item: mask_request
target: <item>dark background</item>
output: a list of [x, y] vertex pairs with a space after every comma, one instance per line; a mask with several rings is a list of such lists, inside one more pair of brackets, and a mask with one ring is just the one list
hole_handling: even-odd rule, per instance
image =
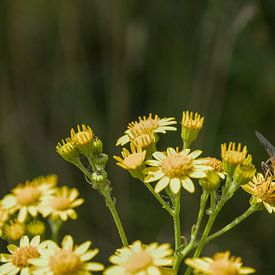
[[[115, 148], [115, 142], [125, 129], [128, 122], [150, 112], [165, 116], [175, 116], [179, 122], [183, 110], [198, 111], [206, 117], [205, 126], [195, 146], [211, 156], [219, 156], [221, 142], [235, 141], [245, 143], [254, 157], [254, 162], [260, 170], [260, 161], [268, 158], [255, 136], [253, 130], [258, 129], [275, 144], [275, 0], [250, 1], [240, 0], [183, 1], [169, 0], [148, 1], [94, 0], [64, 1], [38, 0], [1, 0], [0, 7], [0, 189], [2, 196], [19, 182], [50, 173], [59, 174], [59, 183], [77, 187], [87, 202], [79, 208], [79, 220], [65, 224], [62, 234], [70, 232], [79, 243], [90, 238], [101, 251], [98, 259], [105, 260], [120, 244], [117, 232], [103, 201], [90, 187], [77, 169], [61, 159], [55, 151], [56, 144], [62, 138], [68, 136], [70, 128], [79, 123], [90, 124], [104, 142], [105, 151], [110, 157], [108, 168], [121, 217], [131, 242], [138, 239], [146, 243], [154, 241], [173, 243], [172, 223], [165, 211], [160, 208], [141, 183], [129, 177], [126, 172], [115, 165], [112, 155], [119, 154], [121, 148]], [[265, 211], [251, 217], [241, 225], [205, 248], [203, 255], [211, 255], [217, 251], [231, 250], [234, 255], [242, 256], [245, 264], [256, 268], [259, 274], [274, 274], [275, 219]], [[248, 194], [240, 190], [225, 209], [216, 224], [216, 228], [223, 226], [248, 207]], [[184, 194], [183, 198], [182, 217], [184, 234], [189, 237], [188, 233], [198, 211], [199, 187], [195, 195]], [[182, 145], [179, 132], [162, 136], [159, 147]]]

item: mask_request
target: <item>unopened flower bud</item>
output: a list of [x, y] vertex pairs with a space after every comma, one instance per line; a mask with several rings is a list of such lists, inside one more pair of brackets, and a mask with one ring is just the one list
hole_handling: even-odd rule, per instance
[[199, 182], [203, 189], [204, 189], [208, 192], [209, 192], [217, 190], [220, 184], [220, 178], [217, 172], [216, 172], [212, 170], [209, 170], [205, 173], [208, 175], [204, 178], [201, 178], [199, 181]]
[[93, 153], [94, 155], [98, 155], [102, 153], [103, 149], [103, 144], [101, 140], [97, 137], [95, 137], [93, 143]]
[[64, 159], [69, 162], [75, 162], [79, 157], [79, 152], [74, 144], [69, 137], [65, 140], [60, 141], [56, 147], [56, 149], [57, 153]]
[[100, 170], [102, 171], [96, 171], [92, 173], [92, 181], [95, 185], [99, 185], [105, 183], [105, 182], [107, 178], [107, 172], [104, 170]]

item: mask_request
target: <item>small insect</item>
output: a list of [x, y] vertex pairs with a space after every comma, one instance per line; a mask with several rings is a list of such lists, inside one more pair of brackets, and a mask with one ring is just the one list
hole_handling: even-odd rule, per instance
[[270, 176], [275, 177], [275, 148], [262, 134], [257, 131], [255, 131], [255, 133], [259, 141], [264, 147], [269, 156], [269, 159], [266, 161], [261, 163], [261, 166], [265, 174], [265, 176]]

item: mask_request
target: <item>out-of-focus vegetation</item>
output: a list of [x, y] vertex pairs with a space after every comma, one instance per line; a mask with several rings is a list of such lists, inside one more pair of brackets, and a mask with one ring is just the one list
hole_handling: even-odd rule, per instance
[[[128, 122], [140, 115], [151, 112], [176, 117], [180, 120], [182, 110], [198, 111], [206, 117], [206, 123], [196, 146], [219, 157], [220, 143], [232, 140], [247, 144], [254, 157], [254, 162], [260, 170], [260, 161], [268, 157], [255, 137], [254, 130], [258, 129], [275, 144], [275, 0], [247, 1], [242, 0], [180, 1], [126, 1], [98, 0], [88, 1], [2, 0], [0, 4], [0, 179], [1, 196], [7, 193], [11, 187], [19, 182], [42, 174], [58, 173], [60, 183], [77, 186], [87, 201], [80, 209], [78, 222], [72, 222], [64, 229], [64, 233], [70, 231], [79, 242], [91, 238], [97, 247], [101, 248], [101, 259], [106, 259], [120, 244], [113, 222], [101, 199], [89, 186], [77, 169], [64, 162], [54, 151], [58, 140], [67, 134], [67, 129], [81, 122], [91, 124], [97, 134], [104, 141], [105, 151], [108, 155], [118, 154], [119, 149], [115, 147], [115, 141], [125, 129]], [[122, 219], [131, 241], [140, 239], [144, 242], [159, 241], [173, 242], [173, 238], [170, 221], [164, 212], [140, 183], [132, 179], [110, 159], [109, 170]], [[206, 247], [204, 254], [210, 255], [216, 251], [231, 250], [233, 254], [242, 256], [247, 265], [255, 267], [259, 274], [274, 274], [275, 217], [262, 212], [255, 215], [236, 229]], [[240, 190], [220, 220], [220, 226], [224, 225], [247, 208], [249, 196]], [[184, 194], [183, 220], [191, 226], [197, 213], [198, 197]], [[180, 134], [172, 133], [165, 136], [159, 143], [164, 149], [167, 144], [180, 145]]]

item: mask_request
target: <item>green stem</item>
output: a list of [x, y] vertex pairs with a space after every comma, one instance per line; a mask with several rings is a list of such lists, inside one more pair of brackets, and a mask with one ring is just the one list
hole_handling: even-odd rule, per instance
[[240, 223], [258, 210], [255, 206], [251, 206], [250, 208], [246, 210], [243, 214], [236, 218], [230, 223], [220, 230], [214, 233], [207, 237], [206, 242], [206, 243], [213, 240], [214, 239], [224, 234], [236, 226]]
[[180, 206], [181, 194], [181, 190], [177, 193], [175, 201], [175, 208], [173, 217], [174, 227], [175, 248], [175, 252], [174, 255], [175, 259], [173, 267], [174, 270], [178, 271], [180, 264], [180, 256], [179, 251], [181, 247], [181, 236], [180, 219], [180, 215], [179, 217], [180, 211]]
[[163, 200], [159, 194], [155, 192], [152, 186], [148, 183], [144, 183], [147, 188], [151, 193], [158, 201], [162, 206], [172, 217], [174, 216], [174, 212], [168, 204]]
[[180, 255], [180, 259], [179, 264], [194, 247], [196, 242], [197, 237], [200, 227], [201, 223], [205, 210], [206, 205], [209, 195], [209, 193], [205, 191], [203, 191], [200, 201], [200, 207], [197, 219], [195, 224], [192, 230], [191, 239], [187, 246], [184, 248]]
[[54, 220], [48, 219], [52, 235], [51, 238], [53, 241], [58, 242], [60, 229], [61, 229], [63, 222], [59, 219]]
[[128, 241], [125, 232], [118, 214], [117, 210], [115, 206], [115, 199], [112, 198], [110, 192], [111, 191], [107, 188], [101, 190], [103, 196], [104, 196], [106, 203], [106, 204], [109, 209], [111, 213], [115, 223], [121, 239], [123, 246], [128, 246]]

